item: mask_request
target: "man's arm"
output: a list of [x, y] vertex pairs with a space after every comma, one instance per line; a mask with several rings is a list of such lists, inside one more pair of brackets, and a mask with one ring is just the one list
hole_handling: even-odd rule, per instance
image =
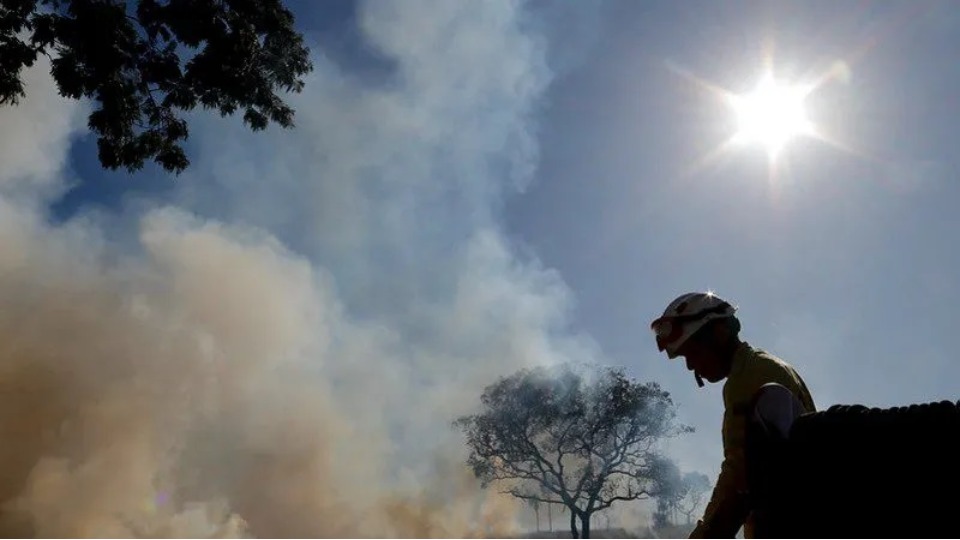
[[737, 489], [737, 484], [734, 478], [737, 473], [733, 471], [736, 466], [729, 463], [730, 459], [725, 459], [721, 471], [709, 502], [702, 518], [690, 536], [690, 538], [734, 538], [744, 523], [748, 513], [747, 509], [746, 498], [742, 492]]
[[744, 524], [748, 514], [748, 508], [746, 496], [746, 480], [743, 448], [744, 442], [743, 433], [745, 420], [742, 414], [737, 414], [729, 408], [724, 415], [723, 427], [724, 461], [710, 500], [706, 507], [703, 517], [691, 534], [690, 538], [733, 538]]

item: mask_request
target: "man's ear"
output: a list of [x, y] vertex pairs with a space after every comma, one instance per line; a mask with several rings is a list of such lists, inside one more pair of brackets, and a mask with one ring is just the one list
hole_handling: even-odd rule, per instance
[[715, 343], [720, 344], [726, 344], [731, 337], [731, 330], [729, 325], [724, 322], [724, 320], [718, 319], [710, 322], [712, 327], [711, 332]]

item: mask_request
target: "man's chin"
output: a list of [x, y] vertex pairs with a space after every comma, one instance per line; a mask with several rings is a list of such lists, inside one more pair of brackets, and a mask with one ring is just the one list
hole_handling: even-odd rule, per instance
[[710, 376], [701, 374], [701, 377], [706, 381], [713, 384], [720, 382], [723, 378], [723, 377], [714, 376]]

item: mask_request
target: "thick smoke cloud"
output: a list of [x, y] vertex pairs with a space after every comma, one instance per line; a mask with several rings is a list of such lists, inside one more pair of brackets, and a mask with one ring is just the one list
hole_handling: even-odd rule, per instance
[[392, 67], [381, 80], [361, 82], [318, 52], [307, 92], [297, 98], [297, 130], [252, 135], [234, 122], [198, 116], [193, 133], [195, 163], [171, 199], [134, 208], [135, 243], [103, 225], [128, 222], [80, 216], [62, 224], [48, 223], [43, 208], [70, 183], [63, 169], [71, 138], [80, 132], [86, 105], [60, 101], [42, 65], [27, 73], [29, 102], [0, 110], [0, 430], [0, 533], [27, 536], [458, 536], [510, 534], [519, 508], [514, 501], [478, 487], [462, 465], [463, 448], [449, 421], [473, 408], [484, 384], [525, 365], [595, 357], [595, 346], [565, 329], [569, 299], [561, 279], [513, 246], [500, 229], [497, 215], [503, 198], [527, 185], [536, 163], [535, 105], [549, 82], [544, 43], [528, 26], [521, 3], [436, 2], [362, 4], [359, 23], [364, 35]]

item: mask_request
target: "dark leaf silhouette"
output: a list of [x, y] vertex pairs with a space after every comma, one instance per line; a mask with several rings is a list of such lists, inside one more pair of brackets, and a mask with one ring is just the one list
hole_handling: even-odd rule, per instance
[[32, 66], [40, 54], [51, 57], [51, 72], [62, 96], [75, 99], [88, 98], [96, 104], [87, 124], [96, 135], [99, 161], [108, 169], [138, 170], [151, 158], [168, 171], [181, 172], [190, 164], [181, 144], [190, 134], [182, 115], [198, 106], [217, 110], [223, 117], [242, 110], [244, 122], [253, 130], [264, 130], [271, 122], [285, 128], [293, 127], [294, 112], [277, 93], [301, 92], [304, 84], [302, 77], [312, 69], [304, 39], [294, 28], [294, 15], [277, 0], [141, 0], [132, 3], [116, 0], [1, 0], [0, 5], [0, 104], [16, 104], [25, 94], [21, 73], [23, 68]]

